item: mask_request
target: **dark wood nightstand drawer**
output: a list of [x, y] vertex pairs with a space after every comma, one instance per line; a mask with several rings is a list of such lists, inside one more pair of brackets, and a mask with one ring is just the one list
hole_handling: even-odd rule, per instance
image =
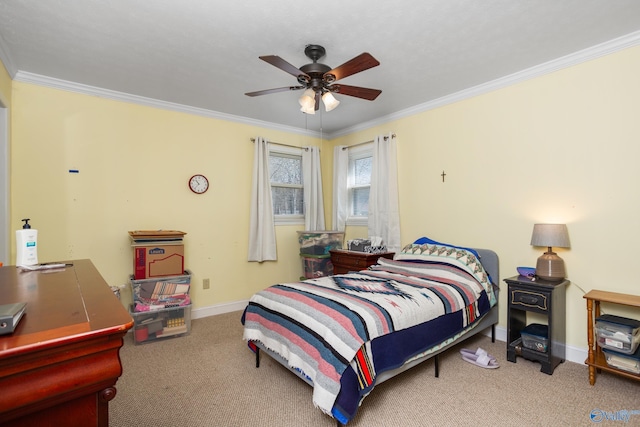
[[510, 299], [510, 304], [516, 306], [523, 306], [537, 311], [546, 312], [549, 308], [549, 302], [548, 295], [544, 293], [520, 289], [511, 290]]
[[393, 259], [395, 253], [389, 252], [378, 254], [372, 254], [368, 253], [342, 250], [330, 250], [331, 259], [334, 269], [334, 274], [345, 274], [351, 271], [358, 271], [366, 269], [377, 262], [378, 258], [384, 258]]
[[360, 267], [364, 268], [368, 267], [368, 262], [369, 262], [368, 258], [364, 257], [355, 257], [348, 255], [337, 254], [332, 256], [332, 262], [335, 264], [341, 264], [345, 266], [354, 267]]

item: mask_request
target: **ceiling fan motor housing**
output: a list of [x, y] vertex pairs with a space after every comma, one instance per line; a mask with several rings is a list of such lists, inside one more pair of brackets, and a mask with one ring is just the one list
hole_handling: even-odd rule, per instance
[[319, 90], [323, 88], [324, 82], [323, 78], [326, 73], [331, 70], [331, 67], [320, 63], [315, 62], [313, 63], [304, 65], [299, 69], [310, 77], [309, 81], [307, 82], [306, 76], [302, 75], [303, 76], [298, 77], [298, 81], [302, 84], [307, 84], [310, 89]]

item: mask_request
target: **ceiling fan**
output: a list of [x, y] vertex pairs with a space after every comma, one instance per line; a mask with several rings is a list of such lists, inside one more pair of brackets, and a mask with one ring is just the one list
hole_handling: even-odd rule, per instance
[[245, 93], [248, 97], [258, 96], [286, 91], [305, 90], [299, 101], [302, 111], [308, 114], [314, 114], [319, 108], [321, 97], [327, 112], [336, 107], [340, 103], [331, 95], [334, 93], [351, 96], [372, 101], [380, 94], [382, 90], [340, 84], [334, 82], [349, 76], [379, 65], [380, 64], [373, 56], [366, 52], [361, 54], [333, 69], [327, 65], [316, 62], [326, 54], [325, 48], [319, 45], [310, 44], [306, 46], [304, 52], [313, 62], [298, 68], [276, 55], [259, 56], [262, 60], [296, 77], [299, 85], [277, 88]]

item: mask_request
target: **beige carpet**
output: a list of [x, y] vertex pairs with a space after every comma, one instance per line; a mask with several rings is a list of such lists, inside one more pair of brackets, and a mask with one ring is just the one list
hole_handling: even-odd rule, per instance
[[[335, 426], [335, 421], [312, 406], [312, 388], [267, 356], [262, 354], [261, 368], [255, 369], [255, 357], [242, 340], [241, 312], [236, 312], [192, 321], [192, 333], [186, 337], [173, 338], [136, 346], [129, 333], [121, 352], [124, 373], [117, 384], [118, 394], [109, 407], [111, 427], [182, 426]], [[500, 365], [499, 369], [483, 369], [463, 361], [455, 347], [440, 357], [440, 378], [434, 378], [434, 361], [428, 361], [401, 375], [378, 386], [364, 401], [357, 415], [348, 425], [356, 427], [397, 426], [539, 426], [640, 425], [640, 383], [605, 373], [598, 376], [595, 386], [589, 385], [587, 366], [568, 362], [561, 364], [551, 376], [541, 373], [539, 364], [518, 357], [517, 363], [506, 362], [506, 343], [492, 343], [487, 336], [471, 338], [464, 346], [471, 348], [482, 347], [497, 358]], [[590, 413], [600, 410], [618, 418], [626, 411], [630, 413], [628, 422], [607, 420], [597, 423], [591, 422]]]

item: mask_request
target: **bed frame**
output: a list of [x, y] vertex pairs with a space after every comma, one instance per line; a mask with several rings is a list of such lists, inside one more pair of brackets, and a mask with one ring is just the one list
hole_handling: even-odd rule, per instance
[[[403, 365], [396, 369], [385, 371], [376, 376], [376, 384], [379, 384], [398, 375], [427, 360], [434, 358], [435, 377], [439, 377], [439, 354], [477, 334], [483, 332], [490, 327], [491, 329], [491, 340], [495, 343], [495, 326], [499, 321], [499, 307], [497, 302], [482, 318], [479, 322], [468, 327], [460, 337], [439, 348], [425, 351], [424, 355], [413, 358], [408, 361]], [[497, 255], [494, 251], [487, 249], [474, 249], [480, 257], [481, 262], [491, 278], [494, 285], [494, 290], [496, 294], [496, 299], [499, 299], [499, 259]], [[287, 361], [278, 354], [267, 349], [259, 342], [254, 342], [256, 349], [255, 356], [256, 368], [259, 368], [261, 350], [265, 352], [272, 358], [292, 372], [308, 384], [313, 387], [311, 380], [298, 371], [291, 369], [288, 365]], [[341, 421], [336, 420], [338, 427], [342, 426]]]

